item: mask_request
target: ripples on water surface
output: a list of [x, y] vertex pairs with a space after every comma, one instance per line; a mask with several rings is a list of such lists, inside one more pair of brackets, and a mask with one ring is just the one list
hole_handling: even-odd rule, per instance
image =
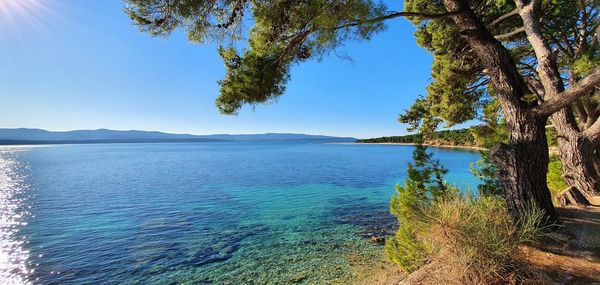
[[[404, 178], [412, 147], [403, 146], [318, 144], [300, 143], [245, 143], [118, 144], [102, 145], [70, 145], [39, 147], [0, 147], [0, 284], [169, 284], [180, 283], [203, 284], [346, 284], [354, 277], [353, 266], [381, 259], [382, 248], [363, 237], [365, 229], [378, 225], [389, 225], [388, 205], [394, 184]], [[477, 181], [469, 172], [469, 164], [478, 159], [478, 153], [441, 149], [433, 150], [450, 171], [448, 178], [452, 183], [473, 188]]]
[[28, 277], [33, 271], [27, 263], [29, 258], [29, 252], [24, 245], [28, 242], [27, 237], [19, 234], [19, 230], [23, 227], [27, 225], [26, 221], [29, 215], [27, 201], [28, 193], [28, 187], [25, 183], [24, 178], [25, 165], [16, 158], [22, 150], [16, 148], [4, 148], [0, 150], [0, 281], [4, 284], [29, 284]]

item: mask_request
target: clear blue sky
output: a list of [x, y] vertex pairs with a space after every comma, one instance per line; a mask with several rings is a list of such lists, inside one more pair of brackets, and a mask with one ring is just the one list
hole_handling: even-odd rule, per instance
[[[217, 80], [223, 77], [224, 69], [213, 45], [197, 45], [187, 42], [184, 33], [177, 33], [168, 38], [153, 38], [138, 31], [123, 12], [124, 3], [119, 0], [21, 0], [25, 3], [42, 3], [43, 7], [28, 7], [25, 12], [4, 3], [4, 12], [0, 9], [0, 128], [26, 127], [53, 130], [91, 129], [104, 128], [124, 130], [133, 129], [197, 134], [287, 132], [366, 137], [402, 134], [407, 130], [397, 122], [397, 115], [410, 106], [417, 95], [424, 92], [430, 75], [431, 56], [415, 44], [412, 24], [402, 18], [388, 22], [389, 28], [368, 42], [352, 42], [337, 52], [353, 57], [352, 63], [332, 55], [319, 62], [313, 61], [294, 67], [287, 91], [275, 104], [245, 107], [238, 116], [222, 116], [213, 104], [218, 92]], [[391, 9], [399, 10], [403, 7], [399, 0]], [[7, 10], [12, 18], [3, 17]]]

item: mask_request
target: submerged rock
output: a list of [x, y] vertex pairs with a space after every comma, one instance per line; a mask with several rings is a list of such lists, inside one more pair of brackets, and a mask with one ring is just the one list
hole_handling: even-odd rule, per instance
[[353, 200], [354, 203], [340, 206], [333, 209], [332, 213], [336, 223], [356, 225], [362, 228], [359, 234], [362, 237], [373, 241], [373, 238], [378, 239], [377, 243], [383, 243], [386, 237], [393, 235], [398, 226], [396, 217], [390, 214], [387, 208], [375, 203], [370, 203], [366, 199], [362, 200]]
[[371, 237], [371, 241], [375, 243], [381, 244], [385, 243], [385, 237], [376, 236], [372, 236], [374, 237]]

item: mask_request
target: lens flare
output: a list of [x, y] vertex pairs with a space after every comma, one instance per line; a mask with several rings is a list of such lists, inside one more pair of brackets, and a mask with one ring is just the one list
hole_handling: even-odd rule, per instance
[[17, 19], [21, 20], [21, 19], [25, 20], [30, 19], [35, 12], [35, 10], [43, 6], [39, 0], [0, 0], [0, 21], [5, 22], [13, 23], [17, 24]]
[[44, 22], [51, 13], [48, 3], [49, 0], [0, 0], [0, 33], [4, 34], [7, 33], [13, 33], [21, 31], [25, 27], [45, 28]]

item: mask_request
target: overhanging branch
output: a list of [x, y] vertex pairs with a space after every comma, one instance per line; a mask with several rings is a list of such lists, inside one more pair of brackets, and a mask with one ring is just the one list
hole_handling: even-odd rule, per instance
[[[377, 23], [396, 18], [401, 17], [414, 17], [426, 19], [437, 19], [449, 17], [456, 15], [463, 11], [454, 11], [443, 13], [439, 13], [433, 14], [429, 13], [413, 12], [403, 11], [399, 12], [395, 11], [391, 11], [386, 15], [378, 17], [362, 20], [357, 20], [337, 26], [327, 30], [334, 31], [341, 29], [364, 25]], [[284, 50], [284, 52], [282, 55], [290, 51], [293, 47], [298, 46], [304, 42], [308, 37], [311, 33], [319, 31], [319, 29], [310, 28], [306, 30], [292, 35], [288, 37], [290, 41]]]
[[591, 143], [597, 148], [600, 144], [600, 120], [596, 120], [589, 128], [584, 131], [584, 136], [588, 138]]
[[536, 115], [545, 116], [549, 116], [561, 109], [566, 107], [582, 96], [586, 95], [591, 90], [600, 84], [600, 67], [596, 67], [591, 73], [581, 80], [576, 83], [567, 90], [542, 103], [542, 104], [536, 107], [532, 110]]
[[357, 20], [357, 21], [341, 25], [332, 29], [335, 30], [351, 27], [368, 24], [372, 24], [395, 18], [402, 17], [413, 17], [425, 19], [437, 19], [450, 17], [461, 13], [461, 11], [454, 11], [443, 13], [432, 14], [428, 13], [414, 12], [409, 12], [405, 11], [399, 12], [395, 11], [391, 11], [389, 14], [382, 16], [364, 20]]

